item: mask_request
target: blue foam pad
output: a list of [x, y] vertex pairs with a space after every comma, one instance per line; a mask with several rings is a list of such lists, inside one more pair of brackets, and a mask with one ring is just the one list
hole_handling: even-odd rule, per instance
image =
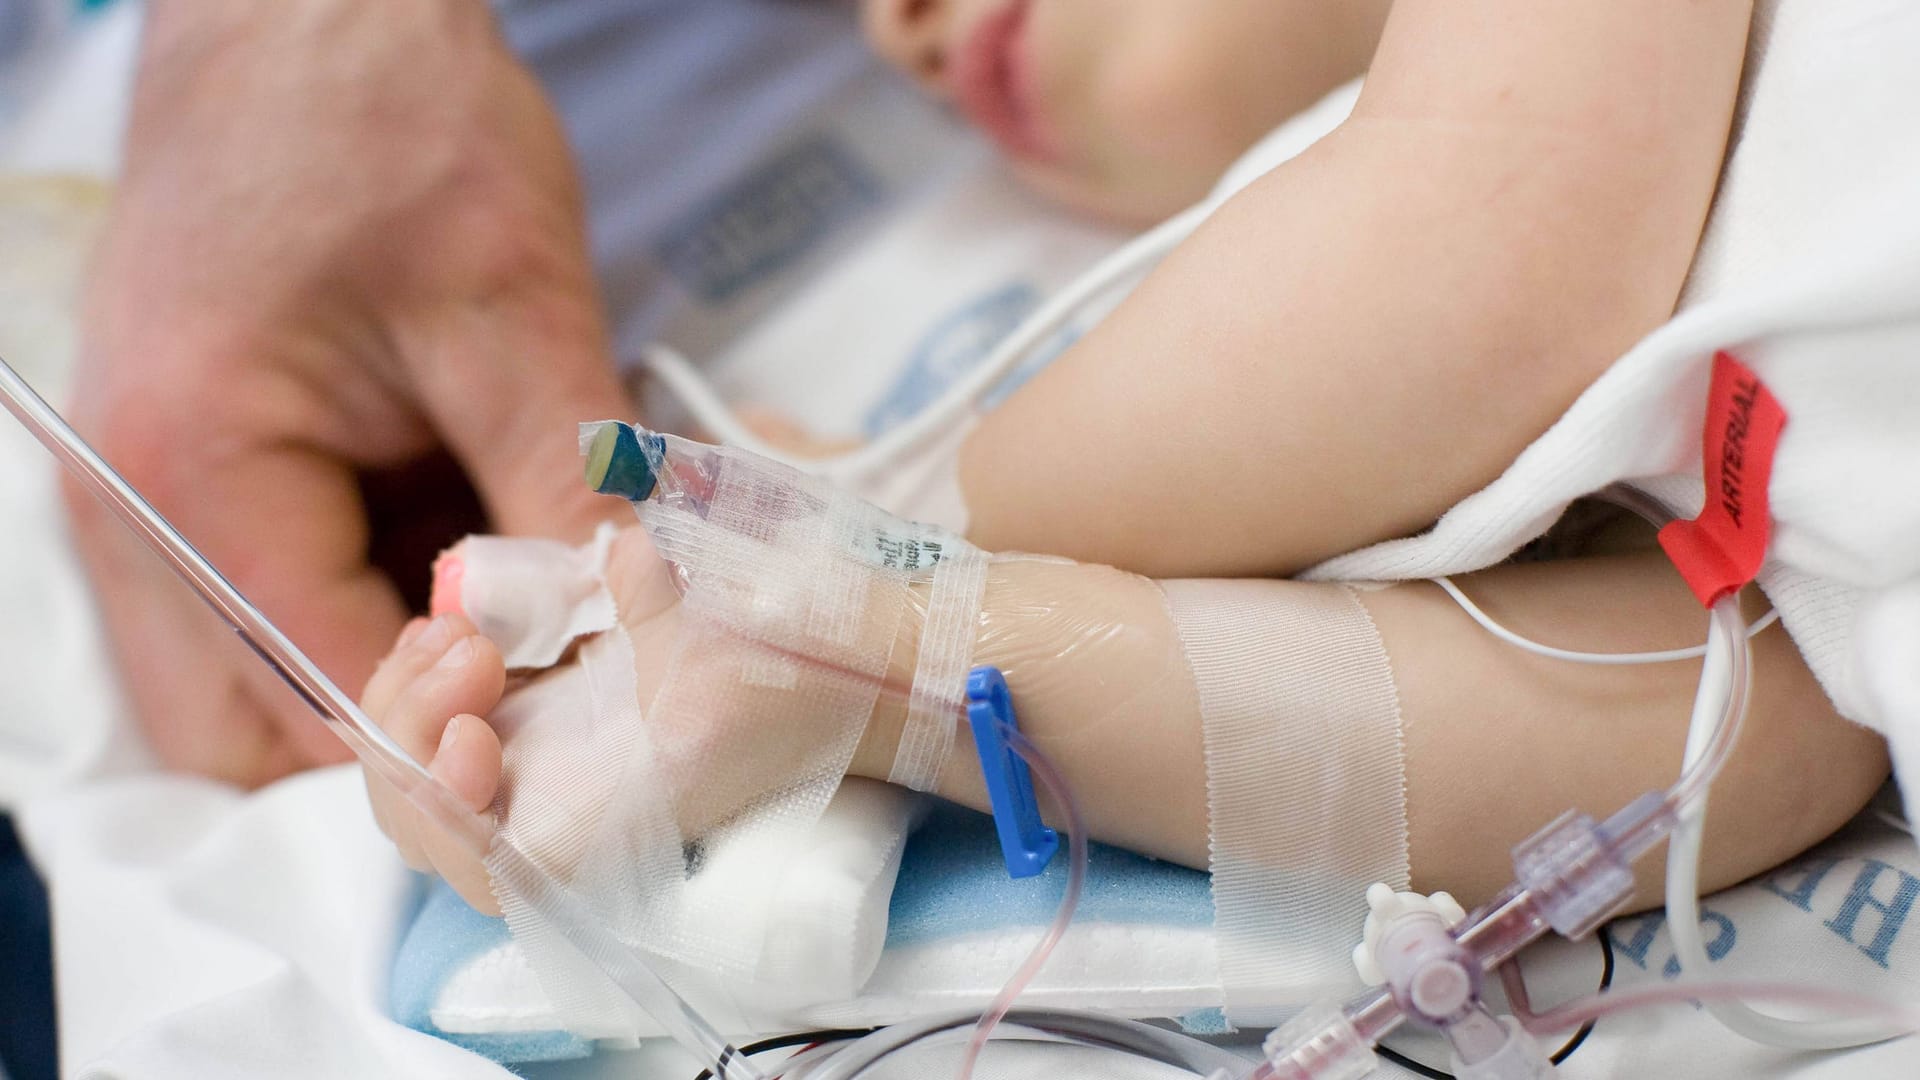
[[[1057, 857], [1041, 875], [1017, 881], [1008, 878], [991, 817], [941, 802], [908, 840], [890, 903], [887, 948], [924, 943], [998, 928], [1044, 926], [1052, 922], [1065, 887], [1066, 859]], [[579, 1059], [593, 1054], [593, 1044], [563, 1031], [471, 1035], [442, 1032], [431, 1024], [431, 1006], [453, 975], [477, 957], [510, 940], [505, 921], [476, 913], [444, 883], [434, 880], [394, 959], [390, 991], [393, 1016], [401, 1023], [509, 1065]], [[1207, 874], [1096, 843], [1090, 846], [1089, 874], [1076, 921], [1190, 927], [1211, 926], [1213, 911]], [[1204, 1029], [1207, 1018], [1193, 1018]]]
[[390, 1004], [393, 1017], [407, 1027], [435, 1036], [504, 1064], [576, 1060], [593, 1054], [593, 1044], [562, 1030], [474, 1035], [443, 1032], [432, 1024], [431, 1009], [449, 979], [474, 959], [511, 939], [504, 919], [479, 914], [442, 881], [434, 879], [425, 900], [401, 942], [391, 969]]
[[[991, 817], [960, 807], [940, 802], [908, 842], [889, 909], [887, 947], [912, 944], [1002, 927], [1050, 924], [1066, 887], [1066, 858], [1057, 856], [1040, 876], [1015, 882], [1008, 878]], [[1089, 844], [1089, 869], [1076, 921], [1174, 926], [1211, 926], [1214, 914], [1207, 874], [1098, 843]]]

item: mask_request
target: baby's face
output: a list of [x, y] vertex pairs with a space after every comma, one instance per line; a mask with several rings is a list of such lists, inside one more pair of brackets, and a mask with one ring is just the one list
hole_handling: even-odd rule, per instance
[[1131, 222], [1164, 217], [1201, 197], [1231, 162], [1281, 121], [1364, 70], [1391, 0], [1043, 0], [863, 0], [866, 32], [881, 54], [936, 95], [951, 102], [1010, 155], [1022, 176], [1047, 193], [1083, 209]]

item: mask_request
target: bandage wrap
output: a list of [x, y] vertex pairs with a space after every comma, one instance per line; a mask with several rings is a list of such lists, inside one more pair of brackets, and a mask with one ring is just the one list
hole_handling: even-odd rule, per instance
[[[777, 879], [845, 775], [884, 684], [905, 613], [926, 607], [896, 782], [931, 788], [955, 736], [987, 562], [983, 553], [941, 530], [900, 521], [805, 474], [745, 453], [666, 438], [660, 444], [687, 466], [684, 476], [662, 462], [660, 492], [635, 510], [680, 590], [660, 619], [635, 619], [632, 611], [577, 646], [577, 665], [548, 672], [510, 696], [497, 713], [506, 753], [497, 812], [503, 833], [551, 873], [599, 921], [635, 949], [695, 967], [778, 985], [809, 973], [781, 971], [783, 951], [769, 948], [770, 914], [779, 898], [747, 883], [710, 881], [701, 854], [709, 844], [746, 845], [766, 855], [755, 867], [763, 882]], [[538, 907], [515, 879], [495, 879], [504, 914], [571, 1028], [588, 1035], [632, 1030], [621, 998], [539, 925]], [[502, 643], [509, 655], [558, 656], [554, 637], [597, 627], [595, 615], [613, 602], [604, 587], [577, 597], [571, 610], [529, 620], [544, 640]], [[572, 574], [605, 561], [589, 549], [554, 565]]]
[[888, 781], [921, 792], [935, 789], [941, 767], [951, 752], [965, 698], [965, 684], [975, 644], [976, 623], [987, 578], [988, 560], [984, 552], [963, 543], [935, 567], [924, 627], [922, 631], [907, 717]]
[[1198, 687], [1206, 753], [1212, 883], [1226, 1010], [1235, 1022], [1267, 1022], [1273, 1003], [1338, 993], [1352, 986], [1351, 945], [1366, 913], [1365, 891], [1375, 881], [1406, 889], [1409, 873], [1404, 761], [1398, 698], [1386, 652], [1370, 618], [1349, 588], [1273, 582], [1166, 582], [1166, 596]]

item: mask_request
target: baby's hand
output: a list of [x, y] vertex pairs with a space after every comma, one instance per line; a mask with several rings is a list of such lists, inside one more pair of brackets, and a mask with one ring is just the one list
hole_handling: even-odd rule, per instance
[[[498, 558], [472, 566], [463, 561], [464, 547], [456, 549], [437, 566], [432, 619], [416, 619], [407, 626], [368, 684], [362, 703], [369, 716], [476, 812], [488, 813], [501, 789], [503, 772], [502, 701], [507, 679], [501, 646], [512, 652], [515, 641], [494, 642], [475, 627], [474, 617], [514, 634], [545, 613], [498, 609], [515, 590], [463, 588], [469, 575], [525, 574], [520, 586], [562, 599], [579, 591], [582, 567], [571, 550], [545, 541], [511, 541], [523, 556], [504, 571]], [[635, 676], [642, 703], [653, 693], [677, 633], [678, 599], [666, 566], [638, 527], [624, 530], [609, 545], [603, 583], [636, 648]], [[476, 911], [499, 913], [486, 868], [465, 847], [439, 829], [380, 777], [368, 770], [366, 780], [376, 819], [412, 868], [441, 874]], [[520, 703], [518, 723], [538, 722], [551, 707], [530, 684], [507, 700]], [[574, 789], [550, 793], [565, 800], [573, 814], [589, 813], [604, 794]], [[488, 611], [463, 611], [463, 598], [479, 597]]]
[[[697, 838], [770, 792], [784, 787], [819, 754], [820, 735], [809, 722], [819, 703], [789, 687], [739, 686], [740, 665], [753, 663], [757, 649], [715, 637], [707, 623], [688, 620], [669, 565], [657, 554], [643, 529], [631, 526], [613, 537], [598, 571], [586, 553], [539, 541], [493, 541], [484, 560], [470, 547], [456, 548], [437, 573], [434, 619], [411, 622], [369, 683], [363, 703], [369, 715], [473, 810], [501, 814], [526, 853], [564, 879], [572, 878], [580, 854], [571, 831], [624, 805], [611, 785], [627, 772], [599, 767], [624, 743], [651, 756], [637, 767], [671, 798], [672, 825], [687, 839]], [[634, 698], [628, 720], [591, 697], [599, 688], [576, 650], [508, 692], [503, 656], [526, 656], [525, 642], [514, 636], [556, 626], [556, 610], [534, 602], [553, 597], [561, 608], [602, 585], [630, 645]], [[377, 821], [414, 869], [438, 872], [478, 911], [498, 912], [485, 867], [371, 771], [366, 778]], [[642, 723], [646, 736], [636, 741], [596, 727], [604, 721]], [[670, 669], [678, 673], [679, 706], [665, 707], [658, 696]], [[515, 819], [515, 795], [533, 798], [535, 813]], [[476, 621], [504, 634], [497, 642], [476, 630]], [[518, 576], [513, 588], [502, 588], [502, 575]]]
[[[368, 683], [361, 702], [366, 713], [417, 760], [427, 763], [430, 771], [470, 809], [485, 813], [492, 802], [501, 776], [502, 749], [497, 734], [483, 719], [501, 699], [506, 675], [499, 650], [463, 615], [451, 613], [409, 622]], [[376, 821], [413, 869], [439, 873], [475, 910], [498, 914], [487, 870], [462, 844], [443, 833], [377, 774], [367, 770], [366, 781]]]

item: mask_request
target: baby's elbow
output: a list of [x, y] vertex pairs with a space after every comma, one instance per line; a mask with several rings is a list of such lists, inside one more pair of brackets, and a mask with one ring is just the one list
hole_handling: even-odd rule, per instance
[[[1885, 738], [1840, 716], [1797, 656], [1790, 657], [1794, 670], [1784, 672], [1776, 662], [1772, 678], [1760, 667], [1756, 672], [1755, 707], [1727, 769], [1713, 787], [1702, 854], [1701, 885], [1703, 893], [1730, 886], [1784, 864], [1837, 832], [1866, 806], [1891, 773]], [[1651, 859], [1643, 867], [1641, 898], [1647, 907], [1660, 903], [1659, 879], [1664, 873], [1664, 859]]]

